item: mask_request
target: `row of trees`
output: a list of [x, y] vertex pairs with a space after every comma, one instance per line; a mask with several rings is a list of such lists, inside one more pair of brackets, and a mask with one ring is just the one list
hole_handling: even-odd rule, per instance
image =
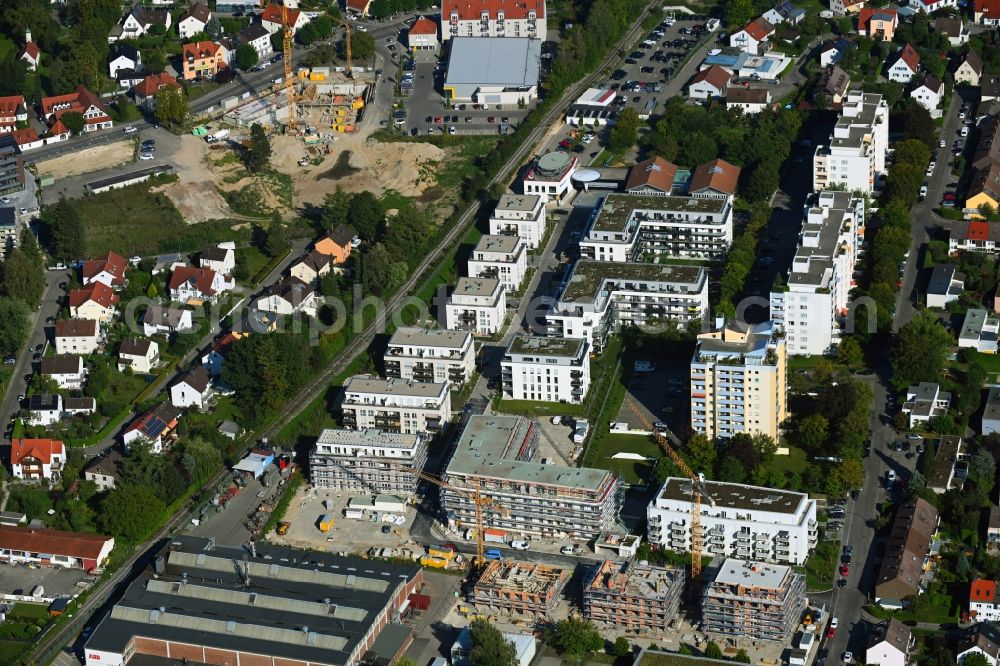
[[749, 212], [749, 220], [741, 232], [735, 236], [725, 260], [722, 274], [719, 281], [720, 288], [717, 312], [729, 318], [735, 317], [735, 299], [745, 288], [746, 280], [757, 259], [757, 247], [762, 233], [766, 228], [770, 214], [770, 208], [765, 204], [759, 203], [752, 206]]
[[17, 247], [8, 251], [6, 258], [0, 265], [0, 354], [4, 357], [16, 355], [25, 345], [30, 334], [31, 314], [39, 306], [45, 289], [44, 260], [33, 235], [28, 229], [21, 233]]

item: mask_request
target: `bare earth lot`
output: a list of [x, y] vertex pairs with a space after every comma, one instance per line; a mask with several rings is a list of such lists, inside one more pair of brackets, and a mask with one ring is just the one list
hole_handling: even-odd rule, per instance
[[133, 161], [134, 153], [134, 148], [132, 143], [128, 141], [116, 141], [109, 144], [94, 147], [37, 163], [38, 172], [40, 176], [50, 175], [60, 179], [90, 173], [117, 166]]

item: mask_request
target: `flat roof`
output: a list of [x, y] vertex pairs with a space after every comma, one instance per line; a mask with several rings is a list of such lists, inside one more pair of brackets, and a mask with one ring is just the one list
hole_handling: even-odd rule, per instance
[[380, 447], [407, 449], [417, 447], [422, 440], [421, 436], [417, 434], [407, 434], [368, 428], [360, 430], [327, 429], [322, 430], [317, 440], [317, 444], [330, 445]]
[[460, 85], [529, 87], [538, 85], [541, 58], [541, 41], [536, 39], [509, 37], [452, 37], [451, 42], [451, 53], [449, 57], [445, 86]]
[[465, 295], [482, 296], [495, 294], [501, 286], [499, 279], [493, 278], [482, 278], [460, 277], [457, 282], [452, 295]]
[[349, 378], [345, 386], [345, 392], [367, 393], [406, 396], [425, 397], [440, 397], [447, 389], [447, 383], [420, 382], [395, 378], [385, 379], [367, 375], [356, 375]]
[[989, 389], [983, 416], [983, 420], [1000, 420], [1000, 387], [996, 387], [994, 386]]
[[581, 259], [574, 266], [559, 300], [568, 301], [595, 300], [599, 288], [605, 280], [651, 282], [687, 285], [699, 291], [705, 276], [704, 267], [663, 263], [629, 263], [605, 262]]
[[713, 214], [722, 214], [729, 205], [728, 200], [716, 198], [702, 198], [679, 196], [661, 196], [612, 193], [606, 196], [597, 212], [592, 228], [598, 231], [619, 231], [623, 229], [635, 210], [650, 210], [663, 212]]
[[471, 332], [442, 329], [427, 329], [416, 327], [404, 327], [396, 329], [389, 341], [389, 346], [400, 345], [412, 345], [426, 347], [435, 347], [453, 349], [458, 349], [465, 346], [471, 338]]
[[[808, 495], [801, 493], [758, 486], [712, 481], [705, 481], [705, 486], [717, 508], [727, 508], [764, 511], [794, 515], [802, 504], [808, 500]], [[691, 483], [687, 478], [670, 477], [665, 482], [658, 497], [667, 500], [691, 502]]]
[[520, 236], [512, 235], [494, 235], [488, 234], [480, 237], [474, 249], [475, 252], [513, 253], [522, 242]]
[[145, 571], [129, 587], [87, 642], [87, 648], [122, 653], [134, 635], [332, 665], [346, 664], [380, 613], [391, 603], [400, 586], [413, 580], [419, 574], [419, 567], [257, 544], [256, 556], [250, 556], [242, 546], [220, 546], [206, 539], [176, 537], [161, 553], [162, 572]]
[[781, 588], [792, 572], [791, 566], [771, 564], [727, 558], [721, 566], [715, 578], [713, 583], [724, 585], [736, 585], [745, 587], [776, 590]]
[[161, 166], [149, 167], [123, 174], [93, 181], [86, 183], [84, 188], [88, 190], [98, 189], [128, 182], [138, 178], [148, 178], [153, 176], [173, 172], [173, 166], [169, 165], [163, 165]]
[[577, 358], [585, 351], [586, 343], [585, 339], [579, 339], [555, 337], [546, 337], [523, 335], [517, 335], [512, 341], [508, 349], [508, 353], [525, 354], [536, 354], [540, 356], [545, 356], [569, 358]]
[[512, 194], [508, 193], [501, 196], [497, 204], [496, 209], [501, 210], [512, 210], [530, 212], [536, 209], [540, 201], [540, 195]]
[[479, 476], [556, 486], [598, 490], [612, 472], [606, 470], [587, 468], [568, 467], [556, 464], [545, 464], [517, 459], [520, 445], [530, 434], [529, 430], [538, 427], [533, 421], [517, 416], [474, 415], [468, 421], [446, 470], [446, 475], [469, 476]]

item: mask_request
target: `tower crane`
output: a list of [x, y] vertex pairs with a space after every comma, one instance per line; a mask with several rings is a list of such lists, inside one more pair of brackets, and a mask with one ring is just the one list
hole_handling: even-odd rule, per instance
[[353, 78], [352, 63], [351, 31], [351, 27], [349, 23], [346, 19], [342, 19], [341, 22], [345, 32], [345, 55], [347, 67], [346, 70], [347, 76]]
[[713, 507], [716, 503], [709, 493], [705, 484], [701, 477], [692, 470], [670, 444], [665, 435], [658, 431], [632, 400], [626, 396], [625, 403], [647, 429], [653, 433], [656, 440], [660, 447], [664, 452], [690, 481], [692, 498], [690, 541], [691, 559], [690, 568], [692, 580], [701, 573], [702, 553], [702, 539], [701, 509], [703, 501], [708, 501]]
[[283, 54], [285, 81], [285, 93], [288, 110], [288, 121], [287, 125], [290, 130], [294, 130], [296, 126], [295, 105], [295, 95], [293, 86], [292, 67], [292, 42], [294, 34], [294, 26], [289, 25], [288, 12], [288, 6], [283, 3], [282, 8], [283, 42]]

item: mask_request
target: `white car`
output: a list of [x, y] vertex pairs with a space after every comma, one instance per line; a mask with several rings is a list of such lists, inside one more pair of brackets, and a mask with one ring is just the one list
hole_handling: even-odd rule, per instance
[[455, 135], [457, 134], [457, 130], [455, 126], [450, 126], [448, 131], [450, 135]]
[[139, 159], [144, 161], [153, 160], [155, 156], [151, 153], [144, 153], [140, 154]]
[[837, 617], [833, 617], [830, 622], [830, 628], [835, 630], [838, 626], [839, 622]]
[[853, 664], [853, 653], [849, 651], [845, 651], [842, 656], [843, 663], [848, 664]]
[[560, 549], [560, 553], [564, 555], [572, 555], [574, 554], [574, 550], [572, 546], [566, 545], [568, 546], [564, 546]]
[[129, 125], [124, 128], [125, 135], [126, 134], [130, 134], [134, 133], [138, 131], [134, 126], [130, 125]]
[[946, 147], [946, 141], [945, 139], [941, 139], [939, 142], [939, 147], [942, 148]]
[[515, 540], [510, 543], [510, 548], [517, 550], [528, 550], [530, 546], [527, 541]]
[[5, 197], [0, 197], [0, 204], [9, 204], [13, 201], [8, 197], [4, 196]]

